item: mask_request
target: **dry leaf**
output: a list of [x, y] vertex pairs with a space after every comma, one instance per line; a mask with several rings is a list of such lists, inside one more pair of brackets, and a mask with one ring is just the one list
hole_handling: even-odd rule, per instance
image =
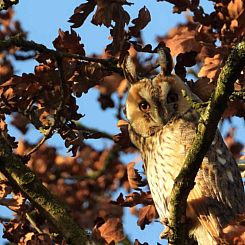
[[77, 28], [81, 26], [84, 22], [90, 13], [93, 12], [94, 9], [96, 5], [96, 1], [92, 0], [87, 0], [87, 2], [80, 5], [74, 10], [74, 14], [72, 15], [68, 21], [69, 22], [73, 23], [72, 28]]
[[147, 184], [146, 180], [142, 180], [142, 176], [139, 174], [138, 170], [134, 168], [135, 164], [135, 162], [130, 162], [132, 163], [128, 163], [127, 168], [127, 174], [130, 187], [134, 189], [139, 189], [139, 187], [142, 187], [146, 185]]
[[216, 54], [214, 57], [210, 58], [211, 57], [207, 57], [204, 59], [204, 63], [200, 70], [198, 74], [198, 77], [205, 77], [209, 78], [211, 82], [217, 79], [218, 74], [219, 75], [221, 68], [222, 57], [220, 54]]
[[229, 16], [233, 19], [237, 19], [241, 14], [244, 10], [244, 1], [242, 0], [231, 0], [228, 5], [227, 7], [229, 14]]
[[140, 208], [139, 213], [139, 217], [137, 223], [138, 227], [139, 225], [141, 229], [144, 229], [146, 224], [148, 224], [152, 222], [152, 220], [157, 218], [158, 216], [157, 212], [154, 205], [147, 205], [147, 206]]
[[110, 218], [103, 224], [99, 227], [98, 228], [98, 232], [99, 230], [100, 234], [105, 240], [108, 244], [112, 242], [113, 241], [118, 242], [124, 239], [123, 227], [120, 219], [118, 218]]
[[53, 42], [53, 44], [56, 49], [60, 51], [78, 54], [83, 55], [85, 55], [84, 45], [82, 44], [80, 44], [81, 39], [79, 35], [73, 30], [72, 29], [70, 34], [69, 31], [65, 31], [65, 32], [60, 29], [59, 30], [59, 35]]
[[193, 24], [188, 24], [186, 25], [181, 25], [178, 27], [174, 28], [168, 33], [166, 37], [158, 37], [157, 41], [161, 42], [161, 41], [165, 42], [166, 46], [171, 49], [171, 55], [173, 56], [177, 56], [178, 54], [193, 51], [199, 52], [201, 48], [200, 44], [196, 41], [195, 37], [196, 31], [196, 26], [194, 29]]
[[147, 24], [151, 21], [151, 18], [149, 10], [144, 6], [144, 7], [139, 10], [138, 17], [136, 19], [132, 20], [132, 23], [135, 25], [129, 28], [131, 35], [137, 37], [139, 36], [139, 32], [143, 29], [144, 29]]

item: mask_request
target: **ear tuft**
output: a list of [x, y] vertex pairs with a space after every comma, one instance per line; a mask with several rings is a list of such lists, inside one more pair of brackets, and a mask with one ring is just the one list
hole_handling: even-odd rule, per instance
[[127, 79], [130, 84], [132, 84], [136, 83], [138, 79], [137, 78], [136, 67], [134, 63], [132, 61], [129, 55], [127, 54], [124, 59], [122, 64], [122, 68], [124, 73], [125, 78]]
[[172, 57], [170, 53], [170, 49], [166, 47], [164, 43], [159, 43], [158, 47], [156, 48], [159, 55], [159, 64], [161, 68], [161, 73], [162, 71], [163, 75], [167, 76], [171, 75], [171, 74], [173, 67], [173, 62]]

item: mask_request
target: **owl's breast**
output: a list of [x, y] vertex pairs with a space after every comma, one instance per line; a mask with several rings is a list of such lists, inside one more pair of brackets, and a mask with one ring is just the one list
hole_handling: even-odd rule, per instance
[[152, 195], [154, 201], [161, 220], [168, 216], [168, 205], [171, 192], [175, 179], [179, 173], [189, 147], [188, 145], [193, 139], [186, 137], [190, 137], [190, 131], [194, 130], [194, 127], [188, 127], [184, 129], [189, 133], [183, 133], [183, 131], [178, 127], [175, 128], [170, 125], [170, 127], [165, 127], [161, 130], [153, 137], [146, 140], [142, 146], [141, 150], [141, 154], [146, 167], [146, 172], [147, 178]]

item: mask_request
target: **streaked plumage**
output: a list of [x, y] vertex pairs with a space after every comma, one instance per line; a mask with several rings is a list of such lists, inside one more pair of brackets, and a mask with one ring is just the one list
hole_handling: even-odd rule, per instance
[[[163, 71], [153, 79], [142, 79], [133, 83], [130, 87], [126, 103], [126, 116], [129, 122], [129, 133], [132, 143], [140, 150], [145, 166], [147, 178], [154, 202], [161, 221], [167, 220], [169, 209], [169, 200], [174, 181], [180, 170], [184, 161], [186, 155], [194, 139], [199, 116], [191, 107], [185, 98], [182, 94], [182, 90], [194, 98], [198, 99], [181, 80], [178, 76], [173, 75], [165, 76]], [[245, 211], [245, 199], [242, 180], [238, 167], [235, 161], [226, 146], [218, 130], [215, 138], [208, 152], [204, 158], [195, 180], [196, 183], [188, 198], [187, 216], [190, 220], [190, 225], [189, 234], [195, 238], [199, 244], [226, 244], [223, 234], [223, 229], [232, 221], [236, 219], [238, 214], [243, 214]], [[134, 73], [131, 77], [136, 77]]]

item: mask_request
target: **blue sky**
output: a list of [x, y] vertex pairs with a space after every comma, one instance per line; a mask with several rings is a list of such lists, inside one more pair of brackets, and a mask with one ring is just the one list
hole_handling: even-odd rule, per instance
[[[74, 8], [85, 1], [48, 0], [38, 1], [28, 0], [22, 1], [15, 7], [16, 14], [15, 18], [21, 21], [23, 27], [28, 33], [28, 38], [38, 43], [41, 43], [52, 49], [52, 41], [57, 37], [59, 27], [64, 31], [69, 30], [71, 24], [67, 22], [69, 18], [73, 13]], [[149, 0], [142, 0], [140, 1], [130, 1], [135, 3], [133, 7], [126, 7], [133, 18], [137, 17], [139, 9], [145, 5], [151, 12], [152, 22], [144, 29], [143, 36], [146, 42], [155, 45], [155, 39], [156, 35], [162, 35], [179, 22], [184, 22], [184, 15], [172, 14], [172, 5], [165, 2], [160, 2]], [[117, 121], [113, 115], [112, 110], [101, 111], [99, 105], [96, 101], [98, 94], [97, 90], [92, 90], [79, 100], [80, 112], [85, 115], [82, 122], [87, 125], [115, 134], [119, 132], [116, 126]], [[104, 47], [111, 42], [108, 40], [109, 30], [103, 27], [96, 27], [90, 23], [92, 16], [90, 16], [83, 27], [75, 30], [79, 33], [84, 44], [87, 55], [94, 53], [102, 53]], [[137, 238], [142, 242], [149, 242], [149, 244], [164, 243], [158, 239], [162, 226], [157, 222], [153, 225], [147, 226], [145, 230], [141, 231], [136, 225], [136, 218], [130, 217], [128, 208], [125, 212], [125, 226], [127, 232], [133, 240]], [[32, 60], [27, 62], [16, 62], [17, 74], [32, 72], [36, 63]], [[241, 120], [235, 119], [234, 124], [238, 126], [237, 136], [239, 140], [244, 142], [245, 131]], [[110, 145], [109, 141], [94, 140], [90, 141], [95, 147], [99, 148], [106, 145]], [[48, 142], [57, 145], [62, 152], [65, 148], [60, 142], [59, 136], [56, 136]], [[205, 1], [205, 6], [209, 11], [212, 7], [209, 1]], [[30, 133], [28, 139], [33, 140], [33, 138], [37, 141], [39, 136], [34, 137]], [[21, 137], [20, 133], [16, 131], [11, 131], [16, 137]], [[123, 159], [125, 162], [130, 161], [129, 156]], [[5, 209], [0, 208], [0, 213], [2, 211], [7, 213]], [[227, 124], [223, 129], [227, 131]], [[0, 239], [0, 244], [3, 244], [3, 240]]]

